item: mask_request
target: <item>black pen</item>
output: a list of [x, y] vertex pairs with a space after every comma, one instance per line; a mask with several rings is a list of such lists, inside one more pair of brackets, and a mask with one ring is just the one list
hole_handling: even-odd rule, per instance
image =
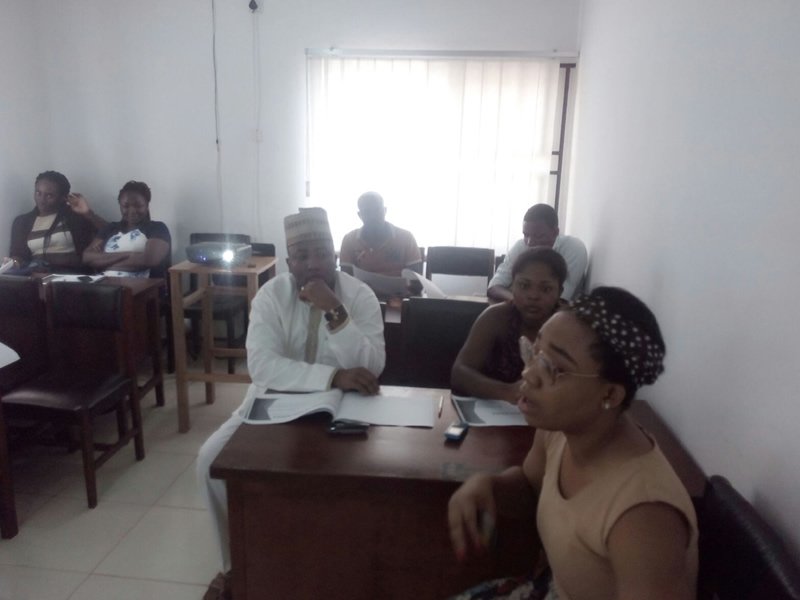
[[438, 406], [438, 417], [440, 418], [442, 414], [443, 406], [443, 400], [444, 396], [440, 395]]

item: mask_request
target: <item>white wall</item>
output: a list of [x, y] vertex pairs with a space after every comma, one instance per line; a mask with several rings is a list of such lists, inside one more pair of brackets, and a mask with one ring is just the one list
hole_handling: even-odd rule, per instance
[[0, 21], [0, 83], [2, 90], [0, 97], [0, 202], [0, 223], [3, 237], [0, 246], [0, 256], [7, 254], [10, 238], [10, 228], [14, 217], [33, 208], [33, 192], [35, 175], [42, 171], [56, 167], [47, 142], [49, 127], [45, 96], [43, 92], [42, 69], [38, 54], [36, 41], [34, 12], [30, 3], [11, 0], [0, 0], [0, 13], [3, 17]]
[[798, 359], [800, 324], [794, 304], [800, 290], [800, 255], [798, 251], [800, 166], [800, 35], [800, 5], [792, 1], [696, 0], [585, 0], [582, 28], [578, 118], [570, 221], [571, 231], [586, 240], [591, 252], [592, 282], [625, 286], [641, 296], [659, 316], [668, 346], [666, 375], [643, 395], [650, 398], [709, 474], [723, 474], [800, 550], [800, 494], [800, 366]]
[[[282, 218], [305, 202], [305, 48], [501, 50], [574, 52], [577, 47], [579, 0], [312, 0], [260, 0], [261, 8], [252, 15], [245, 0], [216, 0], [217, 46], [221, 155], [221, 207], [218, 203], [214, 127], [211, 0], [32, 0], [36, 8], [36, 34], [43, 47], [41, 64], [52, 127], [46, 133], [55, 157], [75, 188], [89, 195], [98, 211], [116, 219], [116, 191], [129, 178], [143, 179], [153, 187], [152, 216], [167, 223], [173, 233], [176, 258], [181, 258], [190, 231], [222, 229], [249, 233], [262, 241], [273, 241], [283, 253]], [[261, 74], [261, 102], [256, 106], [254, 63]], [[26, 175], [41, 169], [37, 161], [28, 160], [19, 167]], [[256, 143], [256, 130], [261, 128], [263, 143]], [[354, 198], [353, 226], [358, 225]]]

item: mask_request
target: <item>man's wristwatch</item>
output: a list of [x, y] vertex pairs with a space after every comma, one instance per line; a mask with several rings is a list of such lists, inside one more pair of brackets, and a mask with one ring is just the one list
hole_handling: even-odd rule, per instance
[[344, 306], [340, 304], [340, 305], [324, 313], [324, 317], [330, 328], [334, 328], [343, 323], [348, 318], [348, 314]]

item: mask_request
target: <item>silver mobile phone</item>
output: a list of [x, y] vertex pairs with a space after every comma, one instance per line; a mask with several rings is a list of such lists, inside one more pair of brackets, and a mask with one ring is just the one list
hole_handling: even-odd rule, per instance
[[448, 426], [444, 433], [445, 439], [448, 441], [455, 441], [455, 442], [463, 440], [467, 432], [469, 427], [467, 423], [458, 421], [455, 421]]

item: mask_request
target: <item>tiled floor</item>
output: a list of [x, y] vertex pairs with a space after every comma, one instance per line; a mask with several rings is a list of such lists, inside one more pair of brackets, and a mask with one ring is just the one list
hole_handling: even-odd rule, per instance
[[[217, 384], [216, 404], [205, 405], [202, 382], [190, 385], [192, 429], [188, 434], [178, 434], [174, 379], [170, 376], [165, 383], [166, 407], [156, 408], [152, 392], [143, 401], [146, 459], [136, 463], [131, 443], [98, 470], [99, 503], [95, 509], [87, 509], [80, 453], [67, 454], [56, 448], [28, 447], [13, 454], [14, 484], [20, 523], [20, 533], [12, 540], [0, 540], [0, 600], [198, 600], [219, 568], [209, 517], [196, 488], [194, 469], [196, 453], [202, 443], [240, 404], [247, 386], [243, 384]], [[107, 425], [113, 431], [113, 415]]]

